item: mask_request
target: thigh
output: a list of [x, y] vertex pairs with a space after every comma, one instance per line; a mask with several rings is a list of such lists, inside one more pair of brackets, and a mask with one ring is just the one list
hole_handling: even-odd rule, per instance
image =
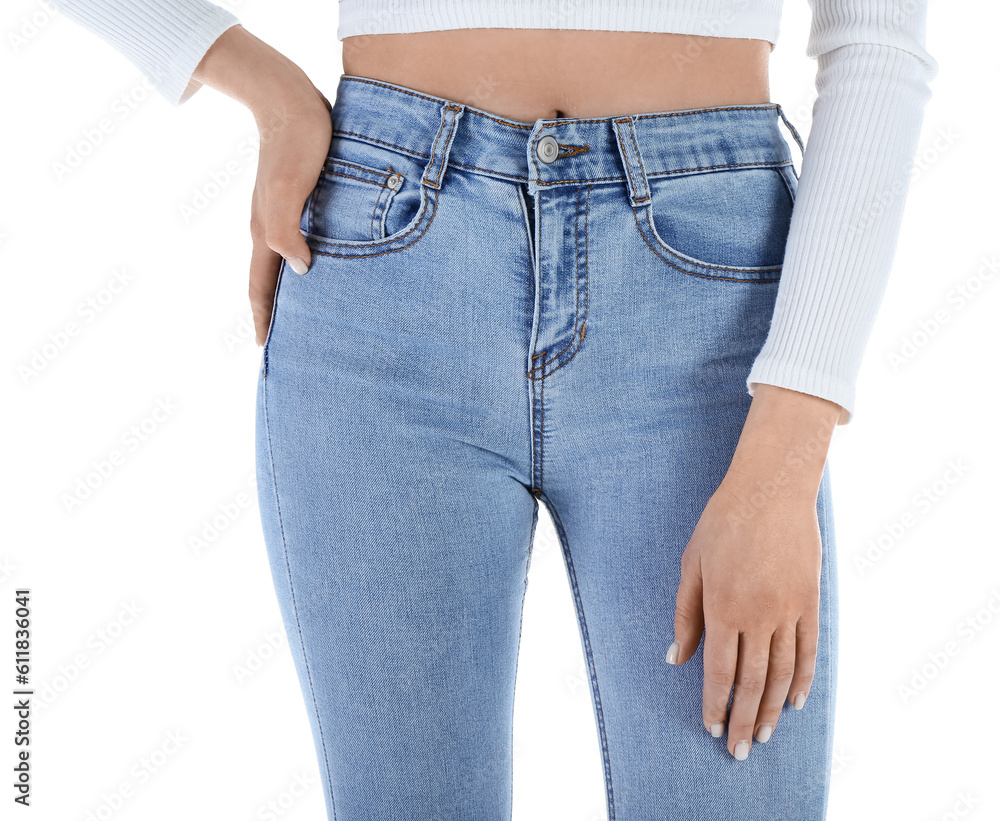
[[821, 577], [820, 632], [816, 676], [804, 709], [796, 712], [786, 703], [771, 740], [754, 744], [747, 761], [735, 761], [726, 748], [726, 737], [712, 738], [702, 724], [703, 646], [680, 668], [666, 664], [663, 657], [672, 638], [675, 597], [680, 577], [680, 556], [696, 522], [698, 501], [674, 486], [679, 473], [657, 480], [637, 465], [630, 466], [643, 481], [634, 484], [605, 476], [606, 481], [580, 480], [572, 490], [550, 490], [545, 501], [556, 522], [572, 586], [603, 757], [610, 818], [623, 821], [718, 821], [722, 819], [816, 821], [825, 817], [832, 759], [836, 673], [836, 572], [828, 474], [821, 484], [819, 510], [824, 552]]
[[[485, 209], [518, 208], [514, 194], [499, 204], [489, 194], [502, 192], [453, 175], [439, 192], [434, 226], [419, 241], [369, 254], [331, 254], [329, 243], [316, 242], [311, 269], [302, 277], [283, 266], [258, 386], [257, 459], [262, 522], [275, 588], [310, 720], [331, 821], [392, 821], [406, 819], [509, 821], [511, 805], [513, 698], [526, 573], [538, 504], [526, 486], [529, 440], [525, 407], [523, 324], [531, 321], [509, 307], [514, 266], [506, 266], [504, 236], [489, 238], [489, 255], [468, 244], [454, 254], [467, 195]], [[350, 224], [350, 189], [344, 186], [326, 201], [317, 199], [309, 225], [334, 233], [384, 230], [369, 217]], [[390, 165], [409, 180], [419, 176], [404, 158], [344, 158], [343, 172]], [[393, 236], [411, 218], [406, 211], [386, 232]], [[395, 209], [407, 194], [405, 186], [392, 202]]]
[[751, 401], [743, 382], [765, 338], [779, 283], [709, 279], [664, 266], [617, 240], [617, 258], [633, 263], [627, 267], [602, 263], [601, 239], [612, 232], [628, 238], [628, 228], [598, 201], [590, 203], [594, 214], [589, 259], [590, 298], [586, 338], [572, 362], [546, 378], [543, 397], [545, 426], [543, 498], [557, 525], [575, 599], [603, 755], [610, 816], [618, 821], [716, 821], [720, 819], [815, 821], [825, 816], [832, 748], [836, 651], [836, 566], [829, 471], [823, 473], [817, 508], [823, 543], [819, 652], [815, 681], [804, 709], [796, 712], [787, 703], [770, 742], [754, 744], [748, 760], [736, 761], [726, 750], [726, 738], [712, 738], [702, 724], [703, 648], [681, 668], [665, 664], [664, 657], [671, 640], [681, 555], [706, 504], [727, 471]]

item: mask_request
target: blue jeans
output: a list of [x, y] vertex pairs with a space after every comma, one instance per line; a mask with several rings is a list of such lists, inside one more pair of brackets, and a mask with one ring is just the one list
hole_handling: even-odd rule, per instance
[[667, 664], [682, 553], [709, 498], [725, 476], [751, 402], [744, 381], [765, 339], [775, 303], [797, 180], [775, 103], [608, 117], [517, 120], [389, 83], [342, 74], [332, 113], [334, 133], [325, 168], [302, 212], [300, 225], [314, 256], [305, 276], [282, 266], [258, 383], [256, 444], [261, 516], [271, 571], [313, 732], [330, 821], [510, 821], [513, 706], [523, 603], [540, 500], [555, 522], [574, 599], [602, 755], [610, 821], [823, 820], [832, 758], [836, 659], [836, 573], [829, 473], [825, 468], [817, 500], [823, 550], [819, 650], [815, 680], [803, 711], [786, 706], [772, 738], [738, 762], [702, 723], [703, 650], [679, 668]]

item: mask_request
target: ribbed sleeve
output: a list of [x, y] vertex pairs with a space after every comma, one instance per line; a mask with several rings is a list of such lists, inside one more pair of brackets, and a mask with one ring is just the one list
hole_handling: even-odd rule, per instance
[[135, 65], [170, 103], [176, 106], [188, 99], [184, 94], [192, 74], [206, 52], [223, 32], [241, 21], [229, 11], [206, 0], [48, 0], [49, 4], [84, 26], [116, 48]]
[[757, 383], [771, 384], [830, 399], [843, 407], [838, 424], [849, 423], [855, 407], [855, 386], [862, 359], [884, 293], [896, 249], [913, 157], [937, 64], [924, 46], [926, 9], [920, 0], [810, 0], [814, 15], [806, 54], [818, 59], [813, 120], [802, 163], [796, 201], [791, 220], [776, 305], [767, 339], [747, 378], [747, 390], [752, 395]]

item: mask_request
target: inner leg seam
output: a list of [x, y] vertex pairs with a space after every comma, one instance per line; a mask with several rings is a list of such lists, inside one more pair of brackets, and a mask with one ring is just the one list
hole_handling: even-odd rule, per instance
[[583, 603], [580, 593], [567, 536], [554, 505], [545, 493], [541, 491], [542, 496], [555, 524], [565, 558], [584, 643], [584, 647], [592, 686], [604, 767], [608, 806], [608, 821], [615, 821], [615, 810], [611, 766], [603, 708], [597, 678], [596, 668], [587, 627]]
[[[537, 497], [532, 494], [533, 504], [533, 514], [528, 543], [528, 553], [525, 570], [524, 587], [522, 594], [518, 640], [515, 656], [514, 684], [512, 691], [511, 714], [513, 715], [516, 693], [517, 672], [519, 665], [519, 657], [523, 625], [524, 605], [526, 596], [530, 566], [539, 507]], [[511, 745], [512, 749], [512, 773], [513, 771], [513, 721], [512, 723]], [[511, 784], [511, 806], [513, 806], [513, 778]]]

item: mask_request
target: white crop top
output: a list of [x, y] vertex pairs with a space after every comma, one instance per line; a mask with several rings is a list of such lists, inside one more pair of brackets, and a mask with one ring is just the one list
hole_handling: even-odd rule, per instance
[[[856, 383], [863, 355], [884, 293], [896, 249], [912, 163], [937, 63], [926, 49], [926, 0], [808, 0], [813, 16], [805, 53], [818, 61], [812, 124], [800, 171], [775, 309], [767, 339], [746, 379], [751, 396], [757, 384], [771, 384], [826, 398], [842, 406], [840, 424], [848, 423], [854, 410]], [[340, 0], [337, 39], [364, 34], [412, 32], [473, 27], [578, 29], [659, 32], [761, 39], [777, 44], [783, 0], [579, 0], [349, 0]], [[94, 32], [129, 58], [173, 105], [181, 105], [194, 68], [221, 33], [240, 21], [227, 9], [204, 0], [48, 0], [52, 5]]]

